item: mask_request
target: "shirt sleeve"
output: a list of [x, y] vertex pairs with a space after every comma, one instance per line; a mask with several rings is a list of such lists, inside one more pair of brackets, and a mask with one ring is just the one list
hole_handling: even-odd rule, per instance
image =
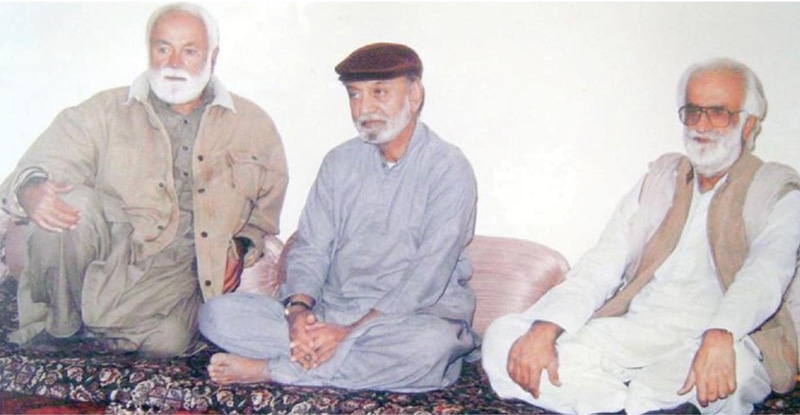
[[800, 191], [795, 190], [788, 193], [775, 204], [764, 228], [753, 242], [744, 264], [727, 290], [708, 327], [723, 329], [732, 333], [735, 339], [740, 339], [755, 330], [779, 308], [784, 294], [794, 275], [797, 262], [797, 254], [800, 243]]
[[264, 244], [263, 239], [265, 235], [277, 235], [280, 231], [280, 216], [283, 206], [289, 178], [285, 155], [280, 136], [271, 119], [265, 117], [262, 129], [264, 133], [261, 141], [268, 156], [266, 163], [266, 172], [261, 179], [259, 195], [254, 204], [253, 210], [247, 218], [247, 223], [236, 236], [249, 239], [253, 244], [245, 256], [245, 266], [250, 266], [260, 259], [264, 251]]
[[523, 314], [532, 322], [539, 320], [555, 323], [568, 333], [577, 331], [590, 319], [594, 311], [602, 305], [608, 298], [614, 294], [621, 284], [630, 248], [630, 223], [638, 211], [639, 207], [638, 199], [643, 180], [640, 181], [618, 204], [598, 243], [583, 255], [567, 274], [564, 282], [554, 287]]
[[2, 199], [3, 207], [14, 219], [21, 219], [29, 217], [20, 204], [18, 197], [18, 193], [21, 188], [30, 181], [38, 179], [43, 180], [48, 179], [48, 174], [42, 168], [33, 166], [26, 168], [20, 170], [18, 174], [10, 176], [7, 183], [3, 187], [8, 187], [7, 196]]
[[16, 193], [22, 183], [35, 177], [46, 177], [51, 180], [67, 184], [82, 184], [93, 185], [97, 170], [98, 150], [97, 139], [105, 127], [105, 121], [101, 114], [105, 104], [105, 97], [99, 94], [77, 106], [63, 109], [51, 124], [31, 145], [20, 160], [15, 170], [4, 182], [0, 189], [4, 209], [17, 218], [27, 217], [18, 204]]
[[284, 299], [296, 294], [306, 294], [318, 301], [330, 266], [330, 259], [336, 234], [334, 220], [334, 187], [331, 181], [336, 175], [331, 166], [330, 160], [326, 157], [314, 182], [308, 196], [301, 216], [293, 245], [289, 252], [287, 259], [287, 270], [286, 281], [282, 288], [281, 294]]

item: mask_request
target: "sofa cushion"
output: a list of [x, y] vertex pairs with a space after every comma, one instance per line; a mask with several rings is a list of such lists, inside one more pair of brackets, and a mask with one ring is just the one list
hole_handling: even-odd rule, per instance
[[[565, 258], [555, 250], [535, 242], [511, 238], [476, 235], [466, 249], [473, 268], [473, 274], [470, 284], [476, 294], [477, 303], [473, 321], [473, 329], [480, 335], [494, 319], [506, 314], [522, 312], [542, 296], [548, 289], [562, 281], [569, 266]], [[279, 267], [281, 280], [285, 282], [286, 259], [287, 253], [292, 247], [295, 236], [294, 234], [286, 241]]]
[[565, 258], [558, 252], [544, 245], [535, 242], [511, 238], [476, 235], [468, 247], [467, 252], [473, 266], [473, 275], [470, 283], [476, 293], [477, 304], [473, 322], [473, 329], [481, 335], [489, 324], [497, 318], [507, 314], [521, 312], [527, 309], [549, 289], [562, 281], [569, 266]]
[[276, 297], [278, 293], [280, 286], [285, 280], [285, 272], [280, 272], [280, 260], [284, 246], [280, 239], [273, 235], [266, 235], [264, 238], [264, 255], [255, 263], [250, 267], [244, 269], [241, 276], [241, 282], [236, 291], [250, 293], [266, 295], [272, 297]]

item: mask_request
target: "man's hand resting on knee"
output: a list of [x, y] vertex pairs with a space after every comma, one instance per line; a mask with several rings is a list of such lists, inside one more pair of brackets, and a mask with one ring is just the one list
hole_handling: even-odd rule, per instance
[[720, 399], [725, 399], [736, 390], [736, 361], [732, 334], [726, 330], [716, 329], [710, 329], [705, 332], [701, 345], [695, 356], [689, 373], [683, 386], [677, 393], [682, 396], [695, 388], [698, 403], [703, 407]]
[[366, 322], [381, 314], [376, 310], [371, 310], [367, 314], [351, 325], [344, 326], [336, 324], [323, 322], [318, 322], [312, 325], [308, 326], [308, 332], [312, 339], [319, 362], [319, 364], [323, 363], [333, 357], [338, 347], [345, 338], [355, 329]]
[[80, 214], [78, 210], [61, 199], [60, 195], [72, 191], [72, 186], [48, 180], [34, 179], [24, 184], [17, 193], [18, 200], [20, 205], [32, 221], [43, 229], [54, 232], [62, 232], [75, 228], [80, 220]]
[[509, 352], [507, 369], [511, 379], [538, 399], [540, 392], [540, 381], [543, 369], [547, 371], [549, 381], [556, 386], [560, 386], [558, 371], [558, 358], [555, 346], [556, 340], [562, 331], [560, 327], [552, 323], [543, 321], [536, 321], [525, 334], [515, 341]]

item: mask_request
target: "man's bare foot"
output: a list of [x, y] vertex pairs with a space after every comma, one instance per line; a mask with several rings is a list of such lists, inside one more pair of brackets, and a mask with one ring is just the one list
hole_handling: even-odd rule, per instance
[[210, 379], [214, 382], [223, 385], [238, 383], [243, 384], [268, 382], [270, 379], [266, 360], [252, 359], [233, 354], [225, 353], [216, 353], [211, 357], [208, 369]]

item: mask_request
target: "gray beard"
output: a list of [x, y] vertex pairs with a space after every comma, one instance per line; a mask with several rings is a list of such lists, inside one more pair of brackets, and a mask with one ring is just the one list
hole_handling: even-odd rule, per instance
[[[148, 78], [151, 90], [160, 99], [170, 104], [175, 105], [184, 104], [193, 100], [200, 96], [211, 78], [211, 65], [207, 62], [201, 73], [195, 76], [184, 70], [177, 70], [168, 68], [152, 69], [148, 69]], [[164, 77], [168, 74], [171, 76], [178, 76], [186, 78], [186, 81], [169, 81]]]
[[368, 143], [378, 145], [385, 144], [392, 141], [408, 124], [411, 120], [412, 115], [411, 113], [410, 100], [406, 96], [403, 108], [397, 116], [388, 119], [386, 125], [381, 130], [375, 131], [365, 131], [361, 126], [361, 121], [369, 119], [369, 117], [359, 117], [354, 123], [359, 133], [359, 137], [364, 141]]
[[[705, 133], [699, 133], [692, 129], [685, 129], [683, 138], [686, 150], [687, 156], [698, 173], [705, 177], [712, 177], [729, 169], [736, 161], [740, 156], [743, 148], [742, 133], [744, 122], [742, 121], [740, 125], [725, 134], [720, 134], [715, 132]], [[694, 140], [693, 137], [705, 137], [713, 139], [714, 143], [701, 144]]]

